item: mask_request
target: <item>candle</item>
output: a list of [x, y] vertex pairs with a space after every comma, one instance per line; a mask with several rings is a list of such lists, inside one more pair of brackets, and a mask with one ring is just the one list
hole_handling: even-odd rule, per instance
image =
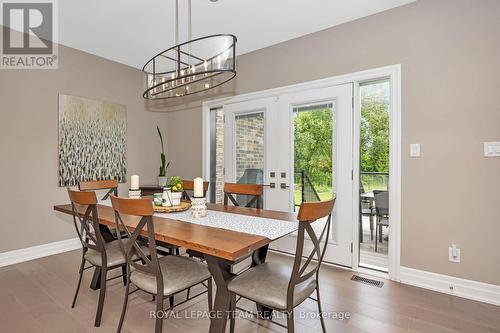
[[203, 178], [202, 178], [199, 177], [194, 179], [194, 197], [204, 197], [203, 188]]
[[134, 190], [138, 190], [139, 188], [139, 176], [137, 175], [132, 175], [131, 178], [131, 185], [130, 189]]

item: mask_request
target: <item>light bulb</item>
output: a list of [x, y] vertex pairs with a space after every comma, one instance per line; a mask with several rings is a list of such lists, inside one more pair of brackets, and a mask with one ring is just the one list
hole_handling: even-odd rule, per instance
[[208, 89], [210, 87], [209, 83], [205, 83], [204, 87], [206, 88], [204, 89]]

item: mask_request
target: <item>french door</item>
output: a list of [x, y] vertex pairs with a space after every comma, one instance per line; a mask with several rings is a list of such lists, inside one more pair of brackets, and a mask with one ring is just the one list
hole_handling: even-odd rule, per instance
[[[297, 211], [301, 201], [316, 201], [336, 197], [336, 202], [327, 252], [324, 257], [327, 262], [352, 267], [353, 190], [352, 181], [353, 145], [353, 131], [352, 83], [330, 87], [279, 94], [275, 96], [224, 105], [225, 122], [224, 139], [225, 182], [259, 183], [264, 184], [264, 205], [266, 209], [292, 212]], [[272, 243], [271, 248], [292, 254], [295, 250], [296, 236], [290, 235]], [[317, 221], [314, 225], [320, 230], [325, 221]]]

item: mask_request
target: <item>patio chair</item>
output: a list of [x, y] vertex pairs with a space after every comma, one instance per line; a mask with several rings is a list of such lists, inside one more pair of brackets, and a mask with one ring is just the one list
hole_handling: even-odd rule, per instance
[[389, 227], [389, 200], [388, 196], [389, 192], [388, 191], [384, 191], [374, 190], [374, 197], [376, 213], [376, 224], [375, 247], [375, 253], [378, 249], [378, 242], [383, 242], [382, 227]]

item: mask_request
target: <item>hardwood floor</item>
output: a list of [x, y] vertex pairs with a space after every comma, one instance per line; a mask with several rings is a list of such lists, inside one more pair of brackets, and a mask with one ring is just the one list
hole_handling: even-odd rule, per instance
[[[381, 289], [351, 281], [352, 272], [325, 266], [321, 273], [320, 285], [324, 311], [348, 313], [351, 318], [342, 320], [327, 319], [328, 332], [421, 332], [425, 333], [442, 332], [500, 332], [500, 307], [480, 303], [387, 281]], [[76, 283], [80, 251], [74, 251], [0, 268], [0, 332], [51, 332], [115, 332], [122, 304], [124, 288], [120, 279], [109, 281], [101, 328], [93, 328], [98, 292], [88, 288], [92, 274], [90, 270], [86, 271], [75, 309], [70, 306]], [[205, 296], [179, 307], [164, 323], [164, 332], [208, 332], [208, 318], [192, 318], [199, 311], [208, 310]], [[122, 332], [154, 332], [154, 320], [150, 319], [150, 311], [155, 310], [150, 295], [138, 292], [131, 295], [129, 309]], [[321, 332], [319, 319], [306, 317], [316, 314], [316, 304], [308, 299], [296, 311], [297, 332]], [[283, 328], [250, 318], [239, 318], [236, 322], [236, 333], [286, 332]], [[289, 258], [275, 254], [270, 254], [268, 261], [281, 261]], [[242, 301], [239, 305], [253, 310], [251, 303]], [[119, 274], [120, 270], [116, 270], [113, 274]]]

